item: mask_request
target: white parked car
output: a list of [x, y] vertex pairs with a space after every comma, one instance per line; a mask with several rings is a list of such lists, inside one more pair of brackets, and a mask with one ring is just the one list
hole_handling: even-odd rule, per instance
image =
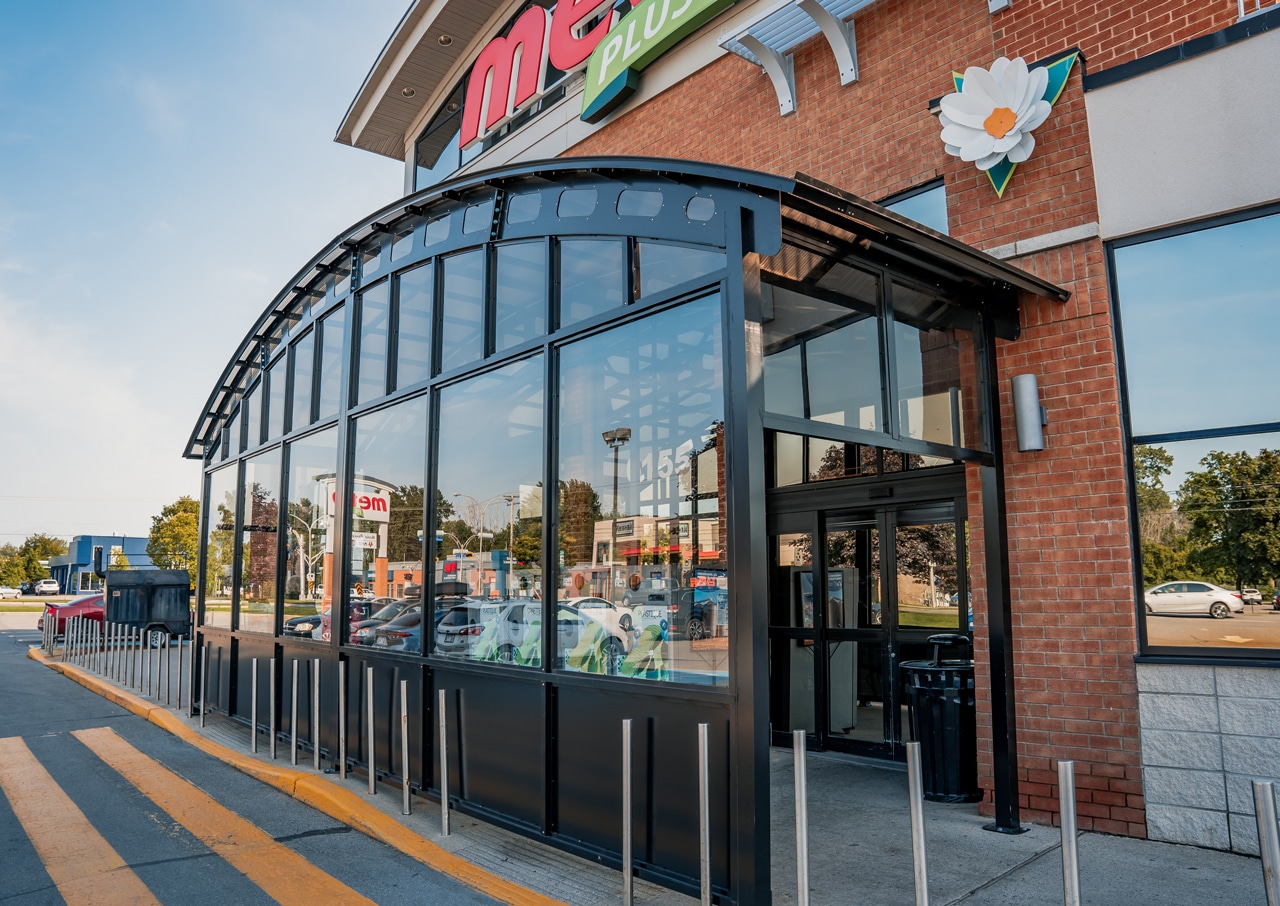
[[0, 600], [8, 598], [19, 598], [22, 592], [16, 588], [8, 586], [0, 586]]
[[1233, 613], [1243, 613], [1244, 605], [1241, 594], [1209, 583], [1190, 581], [1161, 583], [1145, 593], [1146, 612], [1157, 614], [1206, 614], [1218, 619], [1226, 618]]
[[1259, 589], [1248, 587], [1241, 589], [1241, 595], [1242, 599], [1245, 604], [1262, 604], [1262, 595]]
[[33, 593], [37, 595], [55, 595], [60, 593], [60, 589], [57, 581], [51, 578], [47, 578], [36, 581], [33, 587]]

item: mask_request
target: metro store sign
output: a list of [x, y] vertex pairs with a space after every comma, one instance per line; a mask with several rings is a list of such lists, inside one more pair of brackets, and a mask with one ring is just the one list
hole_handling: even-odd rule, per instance
[[614, 11], [590, 29], [586, 24], [612, 7], [612, 0], [560, 0], [552, 12], [536, 6], [521, 14], [505, 37], [494, 38], [479, 54], [472, 68], [465, 97], [459, 143], [465, 150], [542, 97], [554, 84], [547, 84], [550, 67], [568, 74], [587, 68], [581, 120], [594, 124], [623, 103], [639, 86], [639, 72], [688, 35], [733, 4], [736, 0], [632, 0], [633, 10], [623, 18]]

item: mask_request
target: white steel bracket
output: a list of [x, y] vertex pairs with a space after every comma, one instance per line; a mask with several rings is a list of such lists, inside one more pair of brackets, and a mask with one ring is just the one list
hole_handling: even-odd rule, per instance
[[844, 21], [834, 16], [817, 0], [798, 0], [797, 6], [810, 17], [822, 32], [830, 46], [837, 63], [842, 86], [846, 86], [858, 80], [858, 72], [856, 38], [852, 21]]
[[755, 37], [749, 34], [738, 35], [737, 41], [754, 55], [763, 67], [771, 81], [778, 99], [780, 115], [785, 116], [795, 111], [795, 95], [794, 60], [791, 54], [784, 54], [769, 47]]

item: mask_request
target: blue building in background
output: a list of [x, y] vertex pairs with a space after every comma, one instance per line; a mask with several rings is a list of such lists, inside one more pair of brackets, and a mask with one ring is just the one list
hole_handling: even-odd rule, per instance
[[140, 569], [155, 569], [146, 551], [148, 537], [116, 536], [74, 536], [69, 545], [68, 553], [50, 558], [48, 567], [52, 578], [58, 582], [61, 592], [65, 594], [87, 593], [101, 588], [102, 580], [94, 574], [93, 569], [95, 549], [100, 548], [102, 552], [102, 568], [124, 568], [125, 564], [119, 561], [122, 556], [127, 562], [127, 568]]

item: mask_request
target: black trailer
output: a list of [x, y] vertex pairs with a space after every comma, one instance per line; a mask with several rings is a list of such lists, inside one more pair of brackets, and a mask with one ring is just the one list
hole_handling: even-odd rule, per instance
[[191, 589], [190, 576], [188, 570], [107, 570], [104, 591], [105, 621], [139, 629], [139, 633], [152, 633], [152, 646], [164, 645], [166, 635], [189, 639], [191, 632]]

